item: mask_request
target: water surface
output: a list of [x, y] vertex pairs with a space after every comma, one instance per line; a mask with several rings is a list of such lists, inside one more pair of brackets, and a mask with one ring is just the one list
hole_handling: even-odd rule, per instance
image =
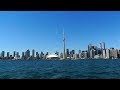
[[120, 60], [0, 60], [0, 79], [120, 79]]

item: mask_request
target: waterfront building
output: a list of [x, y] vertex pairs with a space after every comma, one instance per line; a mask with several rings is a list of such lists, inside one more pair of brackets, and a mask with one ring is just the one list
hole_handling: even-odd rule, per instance
[[72, 58], [73, 57], [72, 52], [71, 50], [70, 52], [70, 58]]
[[102, 43], [100, 43], [100, 54], [103, 55], [103, 50]]
[[95, 54], [95, 50], [93, 49], [91, 50], [90, 51], [90, 59], [94, 59]]
[[63, 53], [60, 53], [60, 58], [63, 59]]
[[107, 58], [106, 57], [106, 50], [105, 49], [102, 50], [103, 52], [102, 51], [103, 55], [103, 59]]
[[92, 48], [92, 44], [89, 44], [88, 47], [88, 51], [89, 53]]
[[98, 55], [99, 51], [99, 49], [96, 45], [95, 47], [94, 45], [95, 55]]
[[47, 55], [46, 59], [51, 60], [56, 60], [60, 59], [57, 54], [50, 54], [48, 55]]
[[30, 50], [28, 49], [25, 53], [25, 55], [27, 59], [30, 58]]
[[105, 42], [102, 42], [102, 47], [105, 51]]
[[78, 53], [81, 53], [81, 51], [80, 49]]
[[69, 54], [69, 49], [66, 49], [66, 56], [68, 59], [70, 52]]
[[44, 55], [44, 53], [42, 51], [40, 54], [40, 59], [43, 59]]
[[110, 50], [108, 49], [106, 49], [106, 59], [109, 59], [110, 57]]
[[81, 59], [81, 57], [82, 53], [80, 51], [79, 55], [79, 59]]
[[120, 58], [120, 50], [118, 50], [118, 58]]
[[24, 59], [25, 59], [25, 52], [22, 52], [22, 54], [21, 58]]
[[11, 57], [10, 56], [10, 52], [7, 52], [7, 58]]
[[102, 44], [101, 42], [100, 44], [100, 49], [102, 50], [103, 49]]
[[114, 59], [118, 58], [118, 51], [113, 48], [110, 48], [110, 58]]
[[87, 59], [88, 58], [88, 54], [86, 50], [84, 53], [84, 58]]
[[75, 59], [79, 59], [79, 54], [75, 54]]
[[12, 55], [10, 55], [10, 59], [13, 59]]
[[33, 48], [32, 53], [32, 58], [36, 57], [35, 56], [35, 50]]
[[117, 59], [118, 57], [118, 52], [117, 48], [114, 52], [114, 58]]
[[19, 52], [17, 52], [16, 55], [17, 58], [19, 58]]
[[72, 55], [76, 54], [75, 53], [75, 50], [72, 50]]
[[36, 59], [39, 59], [39, 54], [40, 53], [36, 52]]
[[4, 58], [5, 56], [5, 51], [2, 51], [1, 53], [1, 57]]
[[14, 58], [16, 54], [16, 53], [14, 50], [13, 55]]
[[81, 59], [84, 59], [85, 57], [85, 53], [84, 52], [86, 51], [82, 51], [81, 55]]
[[88, 58], [90, 58], [90, 51], [92, 47], [92, 44], [89, 44], [88, 47]]
[[75, 59], [75, 55], [76, 56], [74, 53], [72, 59]]

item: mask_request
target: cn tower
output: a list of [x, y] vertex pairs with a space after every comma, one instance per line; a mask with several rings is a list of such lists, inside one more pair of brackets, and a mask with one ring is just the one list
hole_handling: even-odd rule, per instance
[[63, 59], [66, 59], [65, 50], [65, 38], [64, 29], [63, 32], [63, 46], [64, 50], [63, 55]]

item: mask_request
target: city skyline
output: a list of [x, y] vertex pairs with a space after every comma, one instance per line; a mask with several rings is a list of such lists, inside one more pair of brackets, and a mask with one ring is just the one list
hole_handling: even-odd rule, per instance
[[99, 42], [105, 42], [107, 48], [113, 47], [117, 49], [120, 49], [120, 42], [119, 37], [120, 31], [119, 33], [120, 25], [120, 12], [104, 11], [83, 11], [72, 11], [68, 12], [66, 11], [62, 12], [58, 11], [43, 11], [45, 12], [39, 11], [30, 11], [22, 12], [18, 11], [10, 12], [12, 11], [4, 12], [0, 11], [0, 20], [1, 18], [0, 25], [1, 32], [0, 39], [1, 42], [0, 47], [0, 51], [6, 51], [13, 52], [14, 50], [19, 52], [21, 53], [29, 48], [30, 50], [34, 49], [39, 52], [41, 51], [46, 52], [48, 51], [52, 53], [53, 52], [60, 51], [58, 52], [63, 52], [62, 37], [62, 32], [64, 27], [64, 29], [66, 40], [66, 49], [77, 50], [75, 51], [82, 50], [86, 50], [87, 48], [86, 46], [91, 43], [92, 44], [98, 46]]
[[105, 42], [100, 42], [99, 45], [100, 46], [98, 46], [91, 44], [88, 45], [88, 49], [84, 50], [74, 51], [76, 50], [71, 50], [67, 48], [66, 50], [65, 46], [65, 42], [64, 33], [63, 36], [63, 43], [64, 49], [63, 47], [63, 52], [59, 52], [57, 51], [53, 54], [52, 55], [49, 51], [45, 52], [41, 51], [42, 52], [38, 52], [34, 49], [33, 48], [32, 53], [30, 49], [29, 49], [25, 51], [24, 50], [21, 54], [23, 55], [20, 55], [20, 53], [16, 51], [15, 50], [12, 54], [9, 52], [6, 53], [5, 51], [1, 51], [0, 56], [0, 60], [2, 59], [7, 60], [11, 59], [12, 60], [46, 60], [50, 59], [53, 60], [53, 59], [57, 60], [61, 59], [59, 60], [64, 60], [68, 59], [71, 60], [86, 59], [120, 59], [120, 49], [115, 49], [114, 47], [112, 48], [106, 48]]

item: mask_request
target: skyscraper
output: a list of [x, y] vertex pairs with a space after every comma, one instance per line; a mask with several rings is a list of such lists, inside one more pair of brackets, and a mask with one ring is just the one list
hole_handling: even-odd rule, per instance
[[90, 51], [90, 59], [93, 59], [95, 55], [95, 50], [93, 49], [91, 50]]
[[102, 50], [103, 49], [102, 44], [101, 42], [100, 44], [100, 49]]
[[103, 49], [103, 59], [107, 58], [106, 57], [106, 51], [107, 50]]
[[92, 45], [90, 43], [88, 46], [88, 52], [90, 52], [91, 48]]
[[69, 49], [66, 49], [66, 56], [69, 57]]
[[105, 42], [102, 42], [102, 48], [105, 49]]
[[36, 52], [36, 58], [39, 59], [39, 54], [40, 53]]
[[106, 49], [106, 58], [109, 59], [110, 57], [110, 50], [108, 49]]
[[88, 52], [86, 50], [84, 53], [84, 58], [87, 59], [88, 57]]
[[22, 52], [22, 58], [26, 57], [25, 56], [24, 52]]
[[3, 51], [2, 50], [1, 55], [2, 58], [5, 57], [5, 51]]
[[88, 58], [90, 58], [90, 51], [92, 48], [92, 44], [89, 44], [88, 47]]
[[13, 55], [14, 58], [16, 54], [16, 53], [14, 50]]
[[17, 59], [19, 56], [19, 52], [16, 53]]
[[[42, 51], [40, 54], [40, 59], [44, 59], [43, 58], [44, 53]], [[36, 55], [36, 57], [37, 57], [37, 56]]]
[[30, 56], [30, 50], [28, 49], [25, 54], [26, 58], [29, 58]]
[[35, 55], [35, 50], [33, 48], [32, 52], [32, 56], [34, 59]]
[[10, 56], [10, 52], [7, 52], [7, 58], [11, 57]]
[[78, 53], [81, 53], [81, 51], [80, 49]]

